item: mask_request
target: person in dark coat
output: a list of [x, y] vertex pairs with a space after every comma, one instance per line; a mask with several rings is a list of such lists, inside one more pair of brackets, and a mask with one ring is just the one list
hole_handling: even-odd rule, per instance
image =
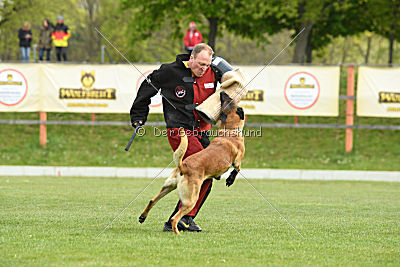
[[[206, 148], [209, 144], [208, 130], [211, 130], [211, 125], [206, 122], [194, 111], [194, 107], [201, 103], [214, 93], [221, 76], [214, 68], [210, 66], [212, 60], [213, 52], [212, 48], [202, 42], [194, 47], [191, 55], [185, 54], [178, 55], [175, 62], [164, 64], [157, 70], [153, 71], [148, 77], [153, 86], [146, 80], [141, 84], [131, 109], [130, 113], [132, 126], [144, 125], [147, 119], [151, 97], [157, 94], [157, 89], [152, 87], [160, 88], [163, 96], [163, 111], [167, 129], [168, 140], [173, 150], [177, 149], [180, 143], [179, 128], [183, 127], [187, 133], [188, 139], [188, 147], [183, 159]], [[207, 179], [203, 184], [200, 191], [199, 198], [193, 210], [183, 217], [178, 224], [178, 230], [197, 232], [203, 231], [193, 220], [198, 213], [209, 194], [212, 186], [212, 179]], [[163, 231], [172, 231], [171, 219], [179, 210], [181, 206], [181, 201], [178, 202], [168, 221], [164, 223]]]
[[53, 27], [51, 23], [50, 23], [48, 19], [43, 20], [43, 26], [41, 29], [39, 39], [39, 45], [38, 43], [39, 49], [39, 57], [40, 61], [43, 61], [44, 52], [46, 52], [46, 60], [50, 62], [50, 54], [52, 46], [52, 37]]
[[21, 53], [22, 62], [29, 62], [30, 60], [30, 50], [32, 39], [32, 33], [30, 29], [30, 24], [26, 21], [23, 25], [18, 31], [19, 44]]

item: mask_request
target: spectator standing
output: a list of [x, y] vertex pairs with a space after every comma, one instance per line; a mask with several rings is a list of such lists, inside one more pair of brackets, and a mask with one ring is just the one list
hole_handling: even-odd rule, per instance
[[51, 23], [50, 23], [48, 19], [43, 20], [43, 26], [41, 29], [39, 39], [39, 45], [38, 43], [39, 49], [39, 57], [40, 61], [43, 61], [44, 52], [46, 52], [46, 60], [50, 62], [50, 54], [52, 46], [52, 39], [53, 27]]
[[200, 32], [196, 29], [196, 25], [195, 22], [190, 22], [189, 27], [189, 28], [187, 31], [185, 37], [184, 35], [184, 40], [185, 48], [189, 55], [190, 54], [191, 54], [194, 47], [196, 45], [203, 42], [203, 38]]
[[64, 24], [64, 20], [62, 16], [61, 15], [57, 17], [57, 24], [54, 28], [54, 30], [52, 34], [53, 43], [55, 47], [56, 51], [57, 60], [61, 62], [61, 57], [63, 57], [64, 61], [67, 61], [67, 53], [68, 41], [70, 37], [70, 33], [67, 25]]
[[30, 50], [32, 39], [32, 33], [30, 29], [30, 24], [26, 20], [23, 25], [19, 30], [18, 33], [19, 43], [21, 54], [22, 62], [29, 62], [30, 60]]

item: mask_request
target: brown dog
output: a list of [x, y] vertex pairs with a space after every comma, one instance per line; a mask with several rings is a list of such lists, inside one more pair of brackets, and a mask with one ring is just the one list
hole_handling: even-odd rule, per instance
[[149, 203], [139, 218], [139, 222], [143, 223], [152, 207], [162, 198], [170, 192], [177, 188], [179, 197], [182, 203], [181, 209], [175, 214], [171, 220], [172, 227], [176, 235], [179, 234], [177, 225], [181, 218], [192, 210], [198, 199], [200, 189], [204, 180], [213, 177], [217, 177], [223, 174], [232, 166], [235, 168], [227, 179], [225, 184], [228, 186], [232, 185], [238, 173], [245, 150], [244, 141], [242, 131], [244, 124], [244, 114], [242, 109], [235, 104], [232, 100], [225, 92], [221, 92], [220, 96], [222, 109], [221, 120], [221, 126], [217, 136], [215, 137], [207, 148], [199, 152], [188, 157], [182, 163], [182, 159], [187, 149], [188, 143], [187, 137], [183, 128], [180, 129], [181, 142], [178, 148], [174, 153], [174, 160], [177, 167], [173, 171], [164, 184], [161, 190]]

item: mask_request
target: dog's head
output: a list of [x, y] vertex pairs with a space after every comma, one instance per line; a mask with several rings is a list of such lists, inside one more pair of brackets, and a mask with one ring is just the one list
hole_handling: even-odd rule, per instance
[[237, 106], [237, 105], [226, 93], [222, 91], [220, 94], [221, 106], [221, 127], [225, 128], [234, 129], [236, 128], [242, 130], [244, 125], [244, 113], [242, 108]]

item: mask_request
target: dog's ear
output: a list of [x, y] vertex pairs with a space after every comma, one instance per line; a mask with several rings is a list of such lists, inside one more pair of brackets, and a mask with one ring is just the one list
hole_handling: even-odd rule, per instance
[[221, 113], [221, 118], [220, 118], [222, 123], [225, 124], [226, 123], [227, 115], [223, 110]]
[[227, 108], [227, 106], [224, 107], [224, 103], [225, 101], [229, 101], [230, 99], [230, 97], [223, 91], [221, 91], [220, 94], [221, 107], [222, 111], [221, 112], [221, 116], [220, 118], [222, 123], [224, 124], [226, 123], [227, 115], [224, 111], [225, 108]]
[[241, 107], [237, 107], [236, 113], [238, 114], [241, 120], [244, 120], [244, 113], [242, 108]]
[[227, 93], [223, 91], [221, 91], [220, 94], [221, 108], [226, 109], [226, 108], [228, 109], [232, 109], [232, 103], [233, 101]]
[[222, 91], [221, 90], [220, 95], [221, 105], [224, 101], [228, 101], [232, 100], [226, 92]]

